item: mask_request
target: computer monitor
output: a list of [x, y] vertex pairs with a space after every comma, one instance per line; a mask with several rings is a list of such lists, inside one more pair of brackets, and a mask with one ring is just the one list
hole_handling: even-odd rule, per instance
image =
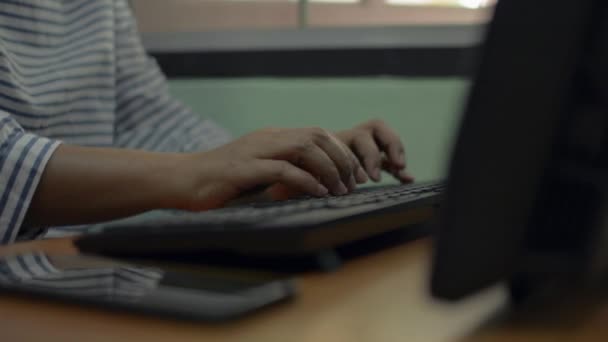
[[459, 299], [501, 281], [510, 280], [516, 296], [519, 283], [523, 290], [538, 281], [579, 281], [593, 279], [606, 273], [608, 247], [605, 226], [608, 221], [606, 203], [608, 172], [608, 2], [604, 0], [557, 1], [553, 0], [499, 0], [480, 52], [480, 59], [449, 168], [447, 188], [438, 226], [430, 292], [443, 299]]

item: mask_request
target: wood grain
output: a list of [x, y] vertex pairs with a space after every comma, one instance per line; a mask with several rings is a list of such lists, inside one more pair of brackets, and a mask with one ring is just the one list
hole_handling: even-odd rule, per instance
[[[601, 337], [608, 339], [608, 329], [604, 323], [608, 317], [608, 310], [598, 313], [581, 324], [566, 330], [550, 325], [522, 327], [510, 324], [485, 323], [505, 306], [506, 297], [502, 288], [494, 288], [458, 304], [441, 303], [432, 299], [427, 292], [431, 241], [420, 240], [351, 261], [334, 273], [304, 274], [299, 281], [299, 294], [294, 301], [279, 305], [235, 321], [219, 324], [165, 320], [159, 318], [106, 311], [47, 301], [0, 295], [0, 341], [246, 341], [250, 342], [287, 341], [299, 342], [326, 341], [338, 342], [379, 341], [419, 341], [423, 342], [465, 340], [482, 341], [594, 341]], [[75, 252], [70, 240], [53, 240], [23, 244], [0, 249], [0, 255], [29, 250], [42, 250], [67, 253]]]

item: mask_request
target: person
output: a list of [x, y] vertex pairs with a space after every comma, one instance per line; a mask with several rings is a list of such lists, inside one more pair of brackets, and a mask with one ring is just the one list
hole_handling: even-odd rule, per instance
[[317, 196], [345, 194], [369, 179], [379, 181], [381, 167], [405, 183], [412, 180], [405, 170], [404, 146], [396, 133], [380, 120], [373, 120], [335, 134], [320, 128], [270, 128], [258, 130], [234, 140], [216, 123], [195, 114], [169, 94], [164, 77], [153, 59], [146, 54], [138, 35], [134, 18], [126, 0], [1, 0], [0, 5], [0, 185], [0, 245], [39, 236], [49, 227], [87, 224], [124, 217], [150, 210], [167, 208], [198, 211], [221, 207], [245, 194], [261, 189], [277, 200], [300, 192]]

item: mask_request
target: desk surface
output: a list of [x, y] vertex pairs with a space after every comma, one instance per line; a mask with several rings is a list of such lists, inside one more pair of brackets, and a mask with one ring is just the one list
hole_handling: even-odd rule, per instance
[[[549, 324], [525, 327], [501, 323], [496, 319], [490, 325], [486, 322], [504, 307], [506, 296], [503, 288], [497, 287], [458, 304], [452, 305], [434, 301], [427, 293], [428, 264], [431, 245], [429, 240], [421, 240], [351, 261], [335, 273], [305, 275], [300, 278], [298, 299], [229, 323], [215, 324], [173, 321], [124, 313], [117, 314], [95, 309], [30, 299], [0, 295], [0, 331], [2, 341], [199, 341], [205, 340], [262, 342], [283, 341], [355, 341], [422, 341], [426, 342], [463, 340], [482, 341], [608, 341], [608, 310], [598, 312], [574, 326], [563, 327]], [[42, 250], [49, 251], [75, 252], [69, 239], [60, 239], [23, 244], [0, 249], [0, 255], [20, 251]]]

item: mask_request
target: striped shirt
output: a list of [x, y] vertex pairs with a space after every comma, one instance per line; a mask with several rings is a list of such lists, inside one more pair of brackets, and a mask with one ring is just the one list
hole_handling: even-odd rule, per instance
[[0, 185], [0, 244], [10, 243], [31, 233], [22, 231], [20, 227], [46, 164], [57, 146], [63, 142], [76, 145], [140, 149], [158, 151], [187, 151], [208, 149], [226, 143], [230, 138], [226, 132], [211, 121], [202, 119], [169, 95], [165, 79], [155, 62], [146, 54], [139, 38], [131, 11], [125, 0], [0, 0]]
[[[67, 257], [50, 256], [43, 253], [33, 253], [5, 257], [0, 262], [0, 288], [27, 290], [37, 293], [72, 297], [82, 300], [91, 300], [97, 302], [109, 302], [119, 304], [124, 304], [144, 301], [152, 295], [159, 289], [161, 280], [165, 277], [165, 272], [159, 269], [151, 267], [138, 267], [119, 263], [111, 264], [106, 260], [80, 256], [74, 259]], [[54, 266], [57, 261], [60, 266]], [[68, 263], [63, 262], [67, 259]]]

